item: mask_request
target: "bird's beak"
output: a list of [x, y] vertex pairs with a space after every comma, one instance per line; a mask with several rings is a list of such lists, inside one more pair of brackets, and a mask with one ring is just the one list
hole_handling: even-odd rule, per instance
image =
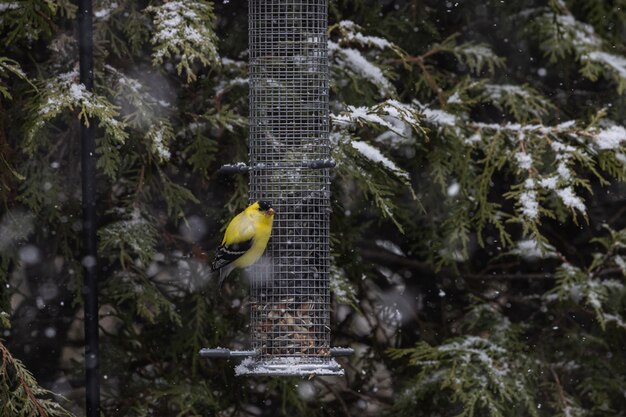
[[275, 214], [275, 210], [273, 208], [269, 208], [266, 212], [266, 215], [271, 216], [273, 216]]

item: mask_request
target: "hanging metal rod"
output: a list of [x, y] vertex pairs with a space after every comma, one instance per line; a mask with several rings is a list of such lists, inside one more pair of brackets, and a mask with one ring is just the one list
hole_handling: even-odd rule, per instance
[[[99, 417], [100, 411], [99, 352], [98, 293], [97, 258], [96, 182], [96, 169], [95, 120], [91, 119], [88, 126], [82, 123], [80, 132], [82, 180], [83, 244], [82, 264], [84, 268], [84, 284], [83, 288], [84, 306], [85, 358], [86, 417]], [[78, 25], [80, 77], [80, 81], [88, 91], [93, 91], [93, 41], [92, 0], [78, 0]]]

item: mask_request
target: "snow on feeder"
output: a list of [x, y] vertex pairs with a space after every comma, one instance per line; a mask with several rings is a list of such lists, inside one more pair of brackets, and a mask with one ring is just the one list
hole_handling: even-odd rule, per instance
[[263, 260], [250, 268], [251, 284], [250, 322], [252, 351], [231, 351], [227, 349], [202, 349], [200, 355], [208, 357], [247, 357], [236, 369], [237, 374], [274, 375], [343, 375], [343, 370], [332, 357], [351, 354], [352, 349], [330, 348], [330, 299], [329, 282], [330, 262], [329, 243], [330, 187], [329, 169], [333, 166], [330, 156], [328, 95], [329, 91], [329, 77], [327, 47], [327, 0], [249, 0], [250, 123], [249, 144], [249, 165], [242, 168], [241, 164], [223, 167], [223, 171], [239, 172], [248, 170], [250, 177], [250, 201], [268, 200], [276, 210], [272, 235]]

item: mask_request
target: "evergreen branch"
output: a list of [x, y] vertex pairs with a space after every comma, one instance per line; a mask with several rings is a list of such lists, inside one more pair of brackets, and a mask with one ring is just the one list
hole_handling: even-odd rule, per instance
[[91, 120], [98, 120], [100, 127], [105, 130], [105, 137], [98, 145], [97, 149], [99, 153], [98, 166], [103, 169], [106, 174], [113, 178], [119, 166], [120, 157], [117, 145], [125, 142], [128, 137], [125, 124], [117, 120], [118, 108], [108, 101], [105, 97], [86, 90], [85, 86], [76, 82], [79, 74], [76, 70], [57, 76], [45, 85], [36, 96], [35, 104], [31, 109], [25, 132], [24, 149], [30, 156], [39, 148], [45, 145], [45, 141], [40, 137], [39, 133], [56, 118], [64, 116], [69, 112], [77, 111], [79, 120], [88, 127]]
[[152, 55], [153, 65], [160, 65], [169, 57], [180, 57], [176, 67], [178, 75], [185, 71], [187, 84], [198, 77], [192, 68], [193, 61], [199, 61], [203, 66], [218, 65], [218, 55], [216, 47], [217, 38], [213, 30], [213, 23], [215, 19], [212, 3], [205, 0], [189, 0], [185, 1], [171, 1], [158, 6], [149, 6], [145, 10], [154, 15], [154, 21], [155, 31], [150, 42], [156, 47]]
[[10, 2], [1, 3], [7, 6], [1, 10], [3, 14], [2, 19], [0, 19], [0, 28], [5, 34], [4, 43], [8, 46], [21, 40], [28, 45], [42, 38], [50, 38], [53, 32], [58, 31], [58, 26], [53, 22], [53, 17], [62, 16], [69, 18], [74, 18], [77, 7], [69, 0], [23, 0], [18, 3]]
[[[26, 82], [37, 92], [37, 87], [33, 84], [23, 71], [18, 62], [14, 60], [4, 57], [0, 57], [0, 79], [7, 76], [7, 72], [14, 75]], [[7, 88], [0, 80], [0, 95], [4, 96], [7, 99], [11, 99], [12, 97]]]
[[[41, 396], [48, 395], [52, 393], [38, 386], [36, 381], [30, 372], [23, 366], [22, 362], [13, 357], [0, 338], [0, 390], [1, 410], [5, 413], [12, 415], [24, 417], [54, 417], [59, 416], [74, 417], [71, 413], [52, 400], [40, 399]], [[17, 382], [21, 389], [12, 389], [13, 382]]]
[[174, 216], [179, 218], [184, 216], [183, 204], [187, 202], [192, 202], [198, 205], [199, 201], [190, 190], [174, 182], [161, 170], [159, 170], [159, 176], [163, 189], [163, 197], [167, 205], [168, 216]]
[[415, 61], [425, 78], [432, 91], [432, 92], [436, 94], [440, 105], [442, 109], [445, 109], [447, 101], [445, 99], [443, 95], [443, 90], [439, 86], [425, 64], [423, 59], [419, 59], [422, 57], [418, 57]]

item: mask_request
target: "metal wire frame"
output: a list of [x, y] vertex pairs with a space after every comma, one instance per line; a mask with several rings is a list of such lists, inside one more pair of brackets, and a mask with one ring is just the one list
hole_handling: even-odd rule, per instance
[[[251, 269], [251, 305], [250, 310], [252, 347], [258, 354], [256, 361], [266, 365], [282, 358], [298, 358], [308, 365], [330, 363], [330, 306], [329, 279], [330, 265], [329, 242], [330, 182], [328, 164], [313, 162], [330, 160], [328, 91], [329, 79], [327, 48], [327, 0], [249, 0], [250, 118], [250, 201], [269, 200], [276, 211], [273, 229], [265, 260], [258, 263]], [[317, 165], [325, 168], [314, 169]]]

